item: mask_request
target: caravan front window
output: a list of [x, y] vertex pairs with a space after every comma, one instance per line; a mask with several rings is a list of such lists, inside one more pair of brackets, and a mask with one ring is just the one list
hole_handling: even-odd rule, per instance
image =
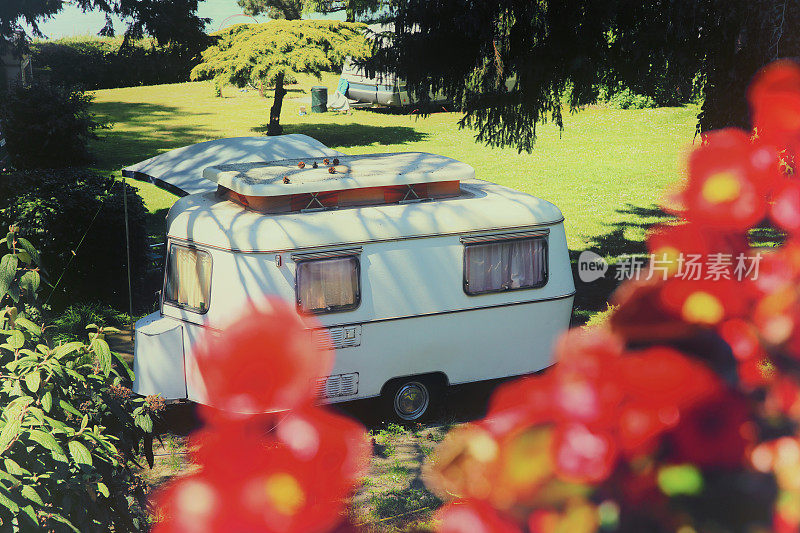
[[199, 313], [205, 313], [209, 308], [212, 261], [208, 252], [194, 248], [173, 244], [170, 249], [167, 266], [164, 301]]
[[327, 259], [306, 260], [300, 261], [297, 265], [296, 290], [297, 304], [302, 312], [319, 314], [324, 313], [351, 310], [357, 308], [360, 302], [360, 269], [358, 256], [347, 256]]
[[467, 294], [473, 295], [512, 290], [535, 288], [545, 286], [547, 279], [547, 241], [545, 236], [536, 238], [518, 239], [477, 244], [470, 244], [465, 247], [464, 264], [464, 289]]

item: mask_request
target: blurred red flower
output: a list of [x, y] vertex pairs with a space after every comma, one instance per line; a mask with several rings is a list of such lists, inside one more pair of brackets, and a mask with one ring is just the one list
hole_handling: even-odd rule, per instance
[[307, 322], [300, 318], [292, 307], [281, 300], [272, 299], [267, 304], [272, 308], [266, 312], [253, 306], [244, 312], [241, 319], [229, 326], [223, 335], [208, 334], [195, 344], [194, 353], [210, 405], [220, 409], [216, 414], [227, 412], [240, 413], [258, 413], [292, 408], [312, 402], [314, 398], [311, 384], [313, 379], [327, 374], [332, 365], [332, 352], [318, 350], [312, 343]]
[[477, 500], [457, 501], [447, 504], [438, 510], [434, 519], [437, 523], [437, 533], [521, 533], [521, 529], [511, 520], [502, 516], [492, 507], [488, 503]]
[[774, 143], [781, 147], [796, 147], [800, 137], [800, 67], [796, 62], [788, 60], [774, 62], [761, 70], [750, 85], [748, 92], [748, 99], [750, 104], [752, 124], [757, 130], [759, 137]]
[[700, 467], [721, 468], [733, 468], [740, 467], [745, 463], [746, 453], [755, 440], [755, 433], [750, 421], [752, 413], [746, 400], [731, 390], [693, 408], [682, 414], [680, 422], [669, 436], [669, 461], [677, 463], [692, 463]]
[[702, 224], [705, 229], [746, 230], [764, 218], [767, 209], [766, 194], [780, 177], [778, 152], [766, 144], [753, 143], [744, 131], [735, 129], [724, 129], [705, 135], [704, 144], [693, 152], [689, 159], [689, 174], [687, 186], [682, 194], [682, 201], [686, 208], [685, 216], [688, 220]]

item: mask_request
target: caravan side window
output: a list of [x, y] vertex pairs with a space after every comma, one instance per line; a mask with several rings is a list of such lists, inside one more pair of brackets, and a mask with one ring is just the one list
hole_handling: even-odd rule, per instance
[[168, 255], [164, 301], [195, 312], [204, 313], [209, 309], [212, 262], [210, 254], [205, 251], [190, 247], [172, 244]]
[[467, 294], [474, 295], [513, 290], [543, 287], [547, 281], [547, 237], [530, 238], [509, 240], [466, 245], [464, 255], [464, 289]]
[[357, 308], [360, 302], [360, 265], [358, 256], [347, 256], [325, 259], [303, 260], [297, 263], [296, 286], [297, 305], [302, 312], [317, 314], [351, 310]]

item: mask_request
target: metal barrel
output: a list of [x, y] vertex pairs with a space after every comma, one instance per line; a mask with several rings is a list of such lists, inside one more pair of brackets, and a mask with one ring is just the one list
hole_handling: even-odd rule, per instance
[[311, 111], [315, 113], [327, 112], [328, 91], [327, 87], [321, 86], [313, 86], [311, 89]]

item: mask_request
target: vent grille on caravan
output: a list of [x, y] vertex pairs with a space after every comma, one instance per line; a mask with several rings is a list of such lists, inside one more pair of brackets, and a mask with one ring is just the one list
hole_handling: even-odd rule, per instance
[[359, 373], [350, 373], [348, 374], [333, 375], [317, 380], [315, 390], [317, 397], [322, 398], [331, 398], [355, 395], [358, 391]]
[[203, 173], [204, 177], [218, 184], [218, 194], [251, 209], [266, 213], [281, 213], [327, 209], [349, 206], [375, 205], [410, 202], [459, 196], [461, 180], [474, 178], [473, 167], [453, 159], [433, 154], [408, 152], [393, 154], [370, 154], [327, 159], [291, 159], [267, 162], [228, 164], [206, 168]]
[[350, 326], [327, 328], [312, 330], [312, 340], [318, 349], [339, 349], [349, 347], [361, 346], [361, 325]]

